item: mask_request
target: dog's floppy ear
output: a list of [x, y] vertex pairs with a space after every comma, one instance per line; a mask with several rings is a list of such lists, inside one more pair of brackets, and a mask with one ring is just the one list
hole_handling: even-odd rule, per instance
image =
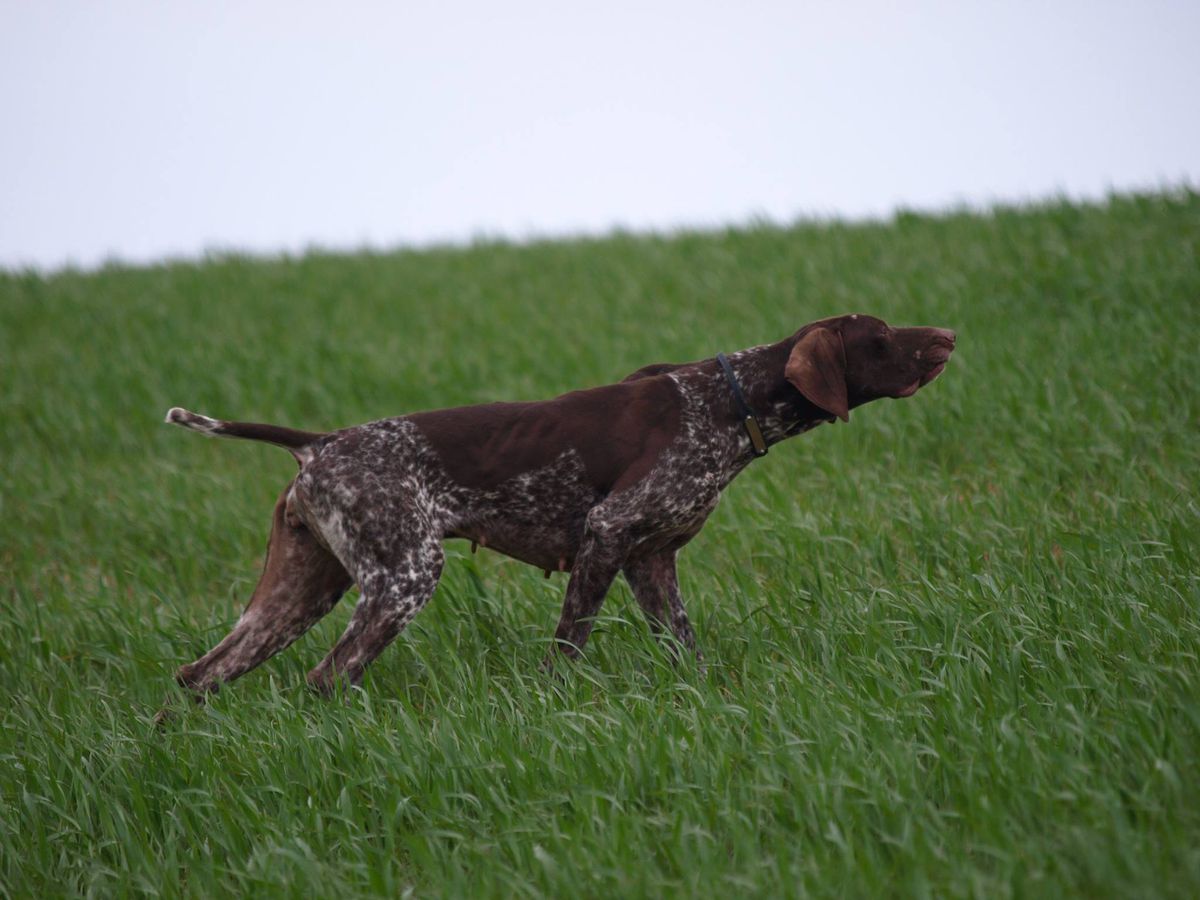
[[802, 395], [815, 405], [839, 418], [844, 422], [848, 420], [848, 404], [846, 384], [846, 366], [844, 348], [841, 336], [827, 328], [814, 328], [802, 337], [792, 349], [785, 367], [785, 377]]

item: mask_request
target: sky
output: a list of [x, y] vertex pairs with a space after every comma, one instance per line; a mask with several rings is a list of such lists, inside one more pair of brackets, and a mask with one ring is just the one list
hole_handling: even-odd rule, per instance
[[365, 3], [0, 0], [0, 268], [50, 268], [200, 256], [207, 252], [277, 253], [569, 234], [717, 226], [759, 219], [886, 216], [898, 208], [936, 209], [1053, 197], [1100, 198], [1110, 191], [1200, 185], [1200, 2], [739, 2]]

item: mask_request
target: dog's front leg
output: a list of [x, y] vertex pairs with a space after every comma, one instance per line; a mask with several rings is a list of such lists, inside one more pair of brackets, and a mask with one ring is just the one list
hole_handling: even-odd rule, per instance
[[558, 653], [572, 659], [577, 658], [587, 641], [597, 614], [612, 583], [628, 554], [632, 540], [628, 529], [604, 516], [602, 507], [597, 507], [588, 515], [585, 530], [568, 583], [562, 611], [555, 635], [555, 642], [543, 664], [543, 669], [551, 669]]
[[686, 612], [678, 582], [675, 551], [668, 550], [627, 561], [623, 569], [624, 574], [653, 631], [660, 636], [668, 628], [678, 642], [695, 654], [698, 662], [702, 660], [702, 655], [697, 648], [695, 634]]

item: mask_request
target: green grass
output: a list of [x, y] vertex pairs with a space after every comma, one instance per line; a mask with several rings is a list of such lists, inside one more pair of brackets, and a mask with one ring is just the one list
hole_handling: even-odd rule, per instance
[[[1195, 896], [1200, 893], [1200, 359], [1200, 194], [1181, 192], [970, 215], [900, 216], [890, 224], [757, 227], [712, 233], [265, 260], [221, 257], [196, 264], [0, 276], [0, 895], [221, 895], [626, 896]], [[682, 559], [682, 580], [710, 672], [675, 667], [650, 638], [624, 585], [613, 589], [586, 656], [560, 683], [538, 675], [565, 581], [454, 543], [438, 594], [345, 706], [308, 696], [302, 681], [345, 625], [352, 599], [286, 652], [157, 734], [150, 724], [179, 664], [197, 657], [227, 631], [258, 576], [274, 496], [295, 470], [287, 454], [265, 446], [204, 440], [160, 423], [169, 405], [320, 430], [438, 405], [539, 397], [616, 379], [648, 362], [694, 358], [782, 337], [811, 319], [848, 310], [957, 329], [960, 347], [944, 376], [911, 400], [877, 403], [779, 448], [741, 477]]]

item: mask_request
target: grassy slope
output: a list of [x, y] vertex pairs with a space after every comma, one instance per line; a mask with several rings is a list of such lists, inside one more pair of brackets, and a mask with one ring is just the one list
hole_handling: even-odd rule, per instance
[[[751, 229], [724, 233], [267, 261], [236, 259], [48, 277], [0, 275], [0, 697], [0, 894], [254, 891], [471, 895], [719, 893], [1196, 895], [1200, 890], [1200, 510], [1194, 493], [1200, 453], [1200, 196], [1188, 194], [870, 225]], [[178, 664], [196, 657], [226, 632], [258, 574], [272, 500], [295, 466], [279, 449], [206, 440], [159, 424], [168, 405], [322, 429], [426, 407], [542, 396], [615, 379], [649, 361], [693, 358], [778, 338], [817, 316], [852, 310], [959, 330], [959, 351], [944, 377], [910, 401], [879, 403], [783, 447], [742, 476], [683, 559], [683, 583], [711, 671], [674, 670], [651, 641], [623, 585], [611, 594], [585, 662], [556, 685], [537, 673], [565, 581], [454, 543], [438, 596], [369, 674], [366, 693], [348, 707], [308, 697], [301, 682], [347, 621], [348, 602], [294, 647], [157, 736], [148, 724]]]

